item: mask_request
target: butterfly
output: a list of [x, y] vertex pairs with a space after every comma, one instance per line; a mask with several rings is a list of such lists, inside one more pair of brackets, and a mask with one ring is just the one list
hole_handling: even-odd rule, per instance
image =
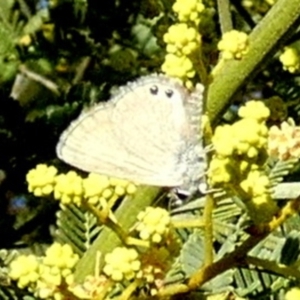
[[120, 88], [117, 94], [108, 102], [98, 104], [85, 111], [62, 133], [56, 149], [58, 157], [65, 162], [82, 170], [124, 179], [140, 184], [168, 187], [179, 187], [191, 190], [203, 175], [205, 167], [205, 152], [203, 148], [200, 127], [202, 113], [203, 91], [203, 85], [198, 85], [194, 92], [190, 92], [178, 81], [162, 74], [152, 74], [141, 78]]

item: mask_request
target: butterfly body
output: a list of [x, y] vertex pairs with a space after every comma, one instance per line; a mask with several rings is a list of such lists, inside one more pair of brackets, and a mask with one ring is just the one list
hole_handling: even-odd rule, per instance
[[84, 171], [98, 173], [121, 178], [143, 184], [161, 186], [174, 187], [188, 185], [188, 181], [195, 181], [203, 169], [203, 159], [196, 150], [201, 142], [200, 129], [200, 124], [202, 88], [193, 94], [189, 93], [181, 84], [165, 76], [159, 75], [149, 75], [141, 78], [135, 82], [129, 84], [121, 89], [117, 95], [105, 104], [99, 104], [85, 112], [63, 133], [57, 146], [58, 157], [64, 161]]

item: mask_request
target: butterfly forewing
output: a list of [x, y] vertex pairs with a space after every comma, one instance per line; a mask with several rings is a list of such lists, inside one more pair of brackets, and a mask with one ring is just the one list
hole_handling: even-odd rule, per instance
[[[185, 161], [181, 161], [182, 155], [191, 139], [191, 129], [188, 121], [184, 104], [187, 93], [184, 88], [179, 89], [165, 77], [149, 76], [144, 80], [126, 89], [105, 105], [100, 104], [84, 114], [71, 124], [70, 128], [63, 134], [57, 147], [57, 151], [59, 158], [72, 165], [85, 171], [98, 173], [121, 178], [145, 184], [163, 186], [178, 186], [182, 184], [183, 174], [188, 166]], [[164, 84], [160, 83], [165, 80]]]
[[[163, 88], [155, 95], [150, 94], [151, 84], [137, 88], [133, 95], [128, 93], [122, 100], [117, 103], [113, 113], [113, 120], [116, 130], [115, 134], [119, 140], [121, 140], [127, 152], [133, 154], [131, 158], [133, 163], [139, 160], [140, 166], [145, 165], [145, 167], [153, 172], [163, 174], [166, 176], [172, 176], [172, 173], [178, 171], [178, 158], [185, 145], [188, 138], [189, 128], [186, 117], [185, 110], [181, 101], [175, 105], [175, 96], [183, 96], [174, 94], [169, 100], [164, 94]], [[138, 95], [146, 95], [148, 99], [140, 97]], [[122, 124], [121, 128], [118, 124]]]

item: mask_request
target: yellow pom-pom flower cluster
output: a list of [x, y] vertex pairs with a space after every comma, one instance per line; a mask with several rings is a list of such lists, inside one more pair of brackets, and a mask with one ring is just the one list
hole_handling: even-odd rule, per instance
[[42, 262], [40, 266], [40, 277], [37, 282], [36, 289], [37, 290], [36, 295], [43, 299], [47, 299], [51, 296], [55, 294], [57, 295], [60, 294], [59, 290], [56, 288], [65, 283], [69, 285], [73, 283], [73, 276], [72, 271], [78, 260], [79, 256], [73, 253], [72, 248], [67, 244], [62, 245], [58, 243], [54, 243], [52, 246], [47, 249], [45, 258], [43, 256]]
[[232, 181], [237, 178], [242, 178], [243, 173], [247, 174], [251, 165], [260, 165], [265, 161], [261, 161], [262, 155], [266, 148], [267, 144], [268, 130], [265, 124], [265, 121], [269, 115], [269, 111], [261, 101], [249, 101], [245, 107], [240, 108], [239, 115], [243, 118], [232, 125], [228, 125], [218, 126], [215, 131], [212, 141], [215, 151], [216, 152], [211, 162], [209, 169], [209, 178], [210, 184], [214, 186], [220, 183]]
[[14, 280], [17, 280], [17, 285], [21, 288], [27, 288], [36, 296], [42, 299], [64, 299], [60, 286], [65, 285], [70, 285], [73, 281], [73, 274], [72, 276], [73, 269], [79, 258], [77, 254], [74, 254], [70, 246], [66, 244], [64, 245], [55, 243], [48, 248], [45, 257], [36, 257], [32, 255], [27, 256], [23, 255], [20, 256], [11, 263], [9, 276]]
[[240, 185], [244, 191], [248, 194], [250, 194], [254, 197], [260, 196], [268, 192], [268, 190], [269, 180], [267, 176], [263, 174], [258, 170], [253, 169], [250, 173], [249, 171], [247, 178], [242, 181], [241, 181]]
[[135, 229], [139, 234], [140, 238], [144, 240], [148, 240], [154, 243], [159, 243], [168, 235], [170, 228], [171, 220], [169, 212], [167, 210], [157, 207], [147, 207], [145, 211], [140, 212], [137, 217], [139, 221]]
[[87, 178], [83, 180], [83, 187], [84, 197], [92, 204], [97, 204], [100, 196], [105, 198], [107, 199], [112, 196], [112, 192], [110, 188], [109, 189], [110, 185], [109, 179], [107, 176], [91, 173]]
[[199, 24], [200, 20], [200, 16], [201, 12], [205, 9], [205, 7], [202, 2], [203, 1], [195, 0], [176, 0], [174, 4], [173, 5], [173, 11], [177, 13], [178, 19], [181, 22], [191, 22], [197, 25]]
[[195, 76], [195, 72], [192, 61], [188, 57], [184, 56], [179, 56], [170, 53], [165, 56], [165, 61], [163, 65], [162, 66], [162, 71], [168, 75], [172, 77], [176, 77], [182, 79], [189, 87], [189, 79], [194, 77]]
[[74, 203], [80, 205], [83, 200], [84, 199], [91, 204], [97, 204], [101, 199], [105, 200], [110, 198], [114, 196], [120, 197], [126, 194], [133, 194], [136, 190], [136, 186], [128, 181], [114, 178], [110, 178], [106, 176], [93, 173], [89, 174], [88, 178], [83, 179], [77, 174], [73, 171], [71, 171], [66, 174], [62, 174], [57, 177], [56, 181], [57, 183], [54, 190], [54, 197], [59, 200], [64, 204]]
[[48, 166], [44, 164], [40, 164], [36, 166], [36, 168], [29, 171], [26, 176], [26, 179], [28, 183], [28, 190], [33, 193], [36, 197], [45, 196], [51, 194], [53, 191], [55, 183], [55, 178], [57, 173], [57, 169], [53, 166]]
[[110, 253], [106, 254], [105, 259], [105, 265], [102, 271], [113, 280], [116, 281], [121, 281], [124, 279], [130, 280], [135, 278], [140, 270], [141, 263], [138, 257], [138, 253], [135, 249], [123, 247], [117, 247]]
[[218, 44], [218, 49], [223, 52], [222, 53], [222, 58], [223, 60], [236, 59], [240, 59], [247, 53], [248, 49], [248, 36], [246, 33], [235, 30], [230, 30], [232, 31], [227, 32], [223, 35], [221, 40]]
[[259, 101], [250, 101], [248, 102], [247, 102], [246, 106], [243, 106], [239, 109], [238, 114], [241, 118], [248, 118], [258, 120], [258, 122], [262, 122], [262, 123], [267, 119], [268, 119], [270, 115], [270, 111], [269, 109], [263, 102]]
[[57, 174], [57, 170], [54, 166], [39, 165], [34, 169], [29, 171], [26, 177], [29, 191], [34, 193], [37, 196], [45, 196], [54, 193], [54, 198], [60, 201], [64, 204], [68, 204], [73, 203], [77, 205], [81, 205], [82, 201], [86, 201], [91, 204], [94, 205], [104, 200], [112, 198], [118, 198], [126, 194], [130, 195], [136, 192], [136, 185], [128, 181], [109, 177], [108, 176], [91, 173], [84, 179], [78, 175], [75, 171], [71, 171], [66, 174]]
[[168, 31], [163, 38], [165, 43], [167, 44], [166, 49], [167, 53], [165, 57], [165, 60], [162, 66], [162, 71], [172, 77], [176, 77], [182, 80], [189, 87], [193, 86], [191, 80], [195, 75], [195, 71], [193, 67], [193, 55], [200, 49], [201, 37], [198, 31], [198, 25], [200, 21], [200, 15], [204, 8], [201, 0], [176, 0], [172, 8], [178, 17], [179, 23], [173, 25], [169, 27]]
[[194, 27], [190, 27], [185, 23], [179, 23], [171, 26], [168, 31], [164, 36], [164, 40], [167, 45], [166, 49], [168, 53], [172, 53], [181, 56], [186, 56], [192, 54], [199, 47], [200, 35]]
[[217, 127], [212, 140], [215, 151], [209, 166], [208, 175], [209, 182], [211, 186], [218, 186], [233, 187], [242, 191], [242, 197], [248, 210], [250, 215], [255, 222], [267, 221], [276, 212], [277, 208], [271, 197], [269, 190], [269, 178], [264, 174], [263, 165], [267, 157], [268, 131], [265, 122], [269, 115], [269, 110], [261, 101], [249, 101], [246, 105], [239, 110], [239, 116], [243, 118], [232, 125], [225, 125]]
[[54, 190], [54, 195], [55, 199], [60, 200], [63, 204], [67, 204], [74, 203], [78, 205], [82, 204], [81, 203], [83, 191], [82, 184], [82, 179], [75, 171], [71, 171], [66, 174], [61, 174], [56, 177], [56, 184]]
[[273, 216], [277, 211], [277, 207], [276, 203], [272, 200], [269, 189], [270, 184], [269, 179], [262, 170], [258, 170], [252, 169], [248, 174], [247, 178], [240, 182], [240, 186], [247, 194], [251, 196], [251, 200], [246, 202], [247, 209], [250, 217], [255, 223], [259, 223], [269, 221], [271, 216]]
[[79, 258], [77, 254], [73, 253], [73, 251], [71, 247], [67, 244], [62, 245], [58, 243], [54, 243], [47, 249], [45, 257], [43, 259], [43, 264], [52, 268], [52, 267], [60, 269], [62, 272], [62, 274], [64, 274], [74, 267], [77, 262]]
[[300, 127], [296, 126], [293, 120], [289, 118], [289, 121], [281, 124], [280, 128], [275, 125], [271, 127], [269, 131], [268, 144], [268, 151], [269, 155], [283, 161], [294, 158], [299, 159], [300, 157]]
[[298, 52], [295, 48], [290, 47], [286, 47], [285, 46], [284, 51], [280, 56], [279, 59], [283, 66], [283, 69], [289, 71], [287, 72], [293, 73], [298, 72], [300, 69], [300, 56]]
[[225, 125], [217, 128], [214, 135], [213, 139], [213, 143], [217, 152], [218, 153], [224, 156], [227, 156], [235, 154], [247, 156], [249, 158], [253, 158], [257, 156], [260, 149], [266, 146], [267, 138], [267, 128], [265, 125], [258, 122], [254, 119], [248, 118], [243, 118], [237, 122], [232, 125]]
[[285, 298], [283, 299], [288, 300], [295, 300], [300, 299], [300, 288], [296, 287], [295, 287], [291, 289], [285, 294]]
[[119, 195], [117, 196], [122, 196], [126, 194], [132, 194], [136, 192], [136, 185], [128, 181], [117, 178], [111, 177], [110, 179], [110, 183], [111, 187], [113, 187], [114, 194]]
[[38, 279], [39, 277], [39, 273], [38, 269], [39, 267], [39, 263], [37, 259], [34, 255], [24, 256], [26, 255], [21, 255], [14, 260], [13, 260], [10, 266], [10, 271], [9, 275], [11, 279], [16, 280], [18, 280], [17, 284], [19, 288], [23, 289], [24, 288], [32, 286]]

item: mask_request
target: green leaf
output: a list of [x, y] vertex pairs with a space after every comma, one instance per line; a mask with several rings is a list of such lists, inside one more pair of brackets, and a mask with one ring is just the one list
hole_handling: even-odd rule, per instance
[[271, 184], [271, 188], [282, 182], [285, 176], [289, 174], [294, 167], [298, 164], [299, 160], [297, 159], [291, 159], [286, 161], [282, 161], [276, 160], [270, 158], [267, 162], [267, 164], [265, 168]]
[[[273, 294], [280, 293], [282, 289], [289, 285], [290, 279], [276, 274], [267, 270], [256, 269], [252, 268], [240, 268], [235, 271], [234, 276], [235, 282], [237, 287], [235, 291], [240, 297], [251, 297], [251, 299], [259, 299], [259, 297], [265, 297]], [[286, 236], [279, 236], [271, 235], [256, 246], [249, 254], [250, 255], [262, 259], [264, 259], [269, 262], [274, 262], [274, 265], [284, 263], [288, 266], [293, 264], [297, 258], [300, 250], [300, 235], [299, 231], [292, 231]]]
[[[179, 281], [183, 281], [184, 279], [188, 278], [195, 272], [203, 266], [204, 262], [204, 242], [203, 234], [202, 230], [196, 230], [191, 234], [190, 234], [188, 239], [182, 248], [179, 256], [174, 264], [172, 268], [167, 275], [165, 280], [167, 284], [168, 283]], [[200, 287], [199, 286], [200, 290], [211, 293], [217, 293], [231, 289], [230, 286], [233, 281], [233, 274], [234, 270], [229, 270], [221, 274], [212, 280]], [[222, 257], [227, 253], [231, 252], [234, 248], [234, 242], [233, 235], [231, 240], [229, 239], [223, 244], [218, 252], [214, 256], [216, 261]]]
[[73, 249], [73, 251], [77, 253], [81, 256], [86, 252], [99, 234], [102, 227], [98, 226], [96, 217], [89, 212], [80, 207], [80, 208], [73, 204], [71, 204], [66, 206], [62, 204], [60, 206], [61, 210], [57, 214], [57, 224], [58, 228], [55, 236], [57, 241], [64, 243], [68, 243]]

